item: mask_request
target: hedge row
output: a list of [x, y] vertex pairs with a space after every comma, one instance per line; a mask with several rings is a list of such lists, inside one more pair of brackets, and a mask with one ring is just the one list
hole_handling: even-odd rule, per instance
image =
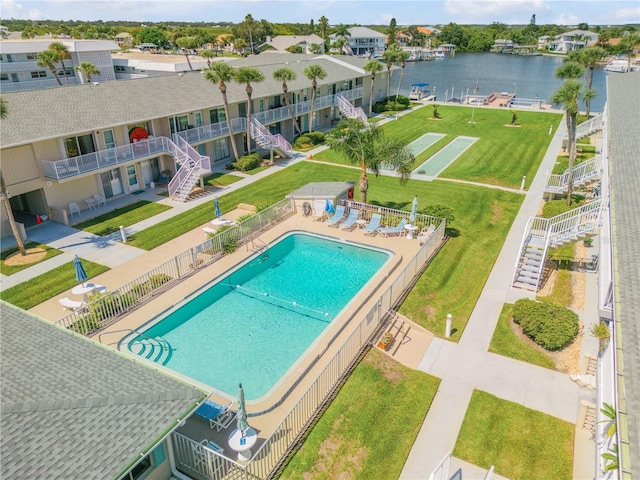
[[573, 341], [579, 331], [578, 315], [569, 309], [546, 302], [540, 302], [528, 299], [521, 299], [515, 302], [512, 313], [514, 322], [522, 327], [523, 333], [547, 350], [554, 351], [563, 349]]

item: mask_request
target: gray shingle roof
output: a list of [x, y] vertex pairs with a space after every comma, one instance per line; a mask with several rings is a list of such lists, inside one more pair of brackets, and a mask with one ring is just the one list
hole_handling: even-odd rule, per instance
[[607, 76], [607, 94], [609, 114], [609, 139], [612, 179], [612, 215], [614, 219], [613, 240], [615, 245], [614, 258], [614, 268], [617, 273], [614, 294], [616, 321], [620, 322], [622, 329], [623, 359], [624, 376], [618, 381], [624, 381], [632, 478], [640, 478], [640, 323], [637, 316], [640, 310], [640, 191], [637, 186], [640, 173], [638, 138], [640, 130], [640, 72], [625, 73]]
[[[201, 72], [188, 72], [183, 74], [130, 80], [109, 81], [94, 85], [78, 85], [3, 94], [8, 110], [8, 116], [0, 122], [0, 144], [3, 148], [31, 143], [35, 141], [72, 135], [169, 116], [222, 106], [222, 97], [217, 86], [206, 80]], [[328, 56], [300, 55], [260, 55], [231, 62], [232, 67], [255, 66], [265, 74], [265, 82], [253, 84], [253, 100], [281, 93], [281, 83], [273, 79], [272, 72], [286, 64], [296, 72], [297, 79], [287, 83], [290, 91], [310, 88], [311, 83], [304, 75], [304, 69], [311, 64], [320, 64], [328, 73], [326, 79], [317, 81], [319, 86], [344, 81], [367, 74], [355, 65], [364, 65], [365, 60], [350, 60], [348, 64]], [[227, 95], [230, 103], [246, 101], [245, 85], [233, 82], [228, 85]]]
[[95, 479], [112, 478], [139, 454], [153, 445], [154, 441], [181, 416], [193, 408], [204, 392], [140, 364], [108, 348], [49, 323], [13, 306], [0, 301], [0, 402], [1, 456], [0, 477], [4, 479], [43, 478], [72, 478]]

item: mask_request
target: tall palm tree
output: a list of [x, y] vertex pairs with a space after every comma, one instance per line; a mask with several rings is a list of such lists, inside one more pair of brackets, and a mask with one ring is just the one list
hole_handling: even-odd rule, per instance
[[323, 15], [318, 21], [318, 26], [320, 27], [321, 31], [321, 35], [322, 39], [326, 42], [326, 31], [329, 26], [329, 20]]
[[338, 38], [346, 38], [351, 36], [348, 25], [345, 25], [341, 23], [337, 28], [336, 26], [336, 31], [334, 32]]
[[406, 62], [409, 57], [409, 53], [403, 50], [400, 50], [397, 55], [397, 59], [401, 64], [401, 76], [397, 87], [396, 98], [396, 102], [399, 95], [400, 90], [404, 75], [405, 72]]
[[238, 83], [246, 85], [246, 91], [248, 99], [247, 110], [247, 152], [251, 154], [251, 137], [250, 133], [251, 119], [251, 112], [253, 88], [251, 84], [259, 83], [265, 80], [264, 74], [258, 69], [251, 67], [241, 67], [234, 72], [234, 80]]
[[209, 50], [203, 50], [199, 52], [199, 55], [203, 58], [205, 58], [207, 62], [207, 66], [210, 67], [211, 65], [211, 58], [215, 57], [216, 55], [213, 51]]
[[407, 182], [410, 176], [415, 158], [411, 152], [401, 143], [396, 140], [385, 137], [382, 128], [374, 124], [367, 127], [363, 126], [358, 120], [345, 118], [340, 121], [334, 130], [335, 134], [328, 137], [328, 143], [331, 149], [345, 156], [349, 162], [359, 166], [360, 168], [359, 189], [361, 197], [361, 202], [366, 203], [367, 199], [368, 183], [367, 171], [373, 172], [377, 177], [383, 165], [390, 165], [400, 176], [401, 185]]
[[75, 70], [81, 72], [85, 78], [87, 83], [91, 83], [92, 75], [99, 75], [100, 72], [95, 65], [89, 62], [81, 62], [80, 65], [75, 67]]
[[371, 74], [370, 100], [369, 101], [369, 116], [373, 115], [372, 114], [373, 101], [374, 85], [375, 81], [376, 73], [383, 70], [383, 66], [379, 61], [375, 60], [368, 60], [363, 67], [363, 69]]
[[37, 53], [37, 59], [36, 64], [41, 67], [47, 67], [55, 78], [59, 86], [63, 86], [59, 78], [57, 71], [56, 63], [60, 61], [60, 57], [58, 53], [52, 50], [44, 50]]
[[215, 62], [208, 68], [203, 70], [205, 79], [217, 85], [222, 95], [225, 115], [229, 131], [230, 140], [235, 161], [237, 161], [239, 157], [232, 127], [231, 118], [229, 113], [229, 109], [227, 95], [227, 83], [233, 79], [233, 69], [225, 62]]
[[[17, 227], [7, 192], [3, 175], [0, 169], [0, 191], [2, 195], [2, 202], [5, 208], [13, 235], [16, 241], [17, 246], [21, 255], [25, 257], [27, 253], [25, 247]], [[8, 113], [7, 105], [4, 99], [0, 97], [0, 118], [5, 118]]]
[[568, 134], [568, 139], [569, 159], [567, 185], [568, 185], [567, 196], [567, 205], [571, 205], [572, 200], [573, 180], [573, 171], [572, 171], [576, 156], [576, 139], [577, 117], [579, 110], [579, 100], [583, 85], [576, 80], [583, 72], [582, 67], [578, 64], [573, 62], [569, 62], [556, 69], [555, 74], [558, 78], [565, 79], [565, 81], [553, 94], [551, 98], [551, 102], [556, 105], [561, 105], [565, 111], [566, 122]]
[[348, 41], [344, 38], [340, 37], [338, 37], [332, 45], [331, 47], [339, 52], [340, 55], [344, 55], [344, 51], [346, 46], [348, 45]]
[[327, 72], [325, 71], [323, 67], [317, 64], [311, 64], [304, 69], [304, 74], [308, 79], [312, 81], [312, 95], [310, 115], [309, 124], [309, 132], [312, 132], [314, 120], [314, 116], [315, 104], [317, 89], [317, 79], [323, 79], [327, 76]]
[[390, 93], [390, 86], [392, 71], [391, 73], [391, 68], [398, 58], [399, 52], [401, 51], [400, 47], [395, 44], [389, 46], [384, 52], [382, 56], [386, 64], [387, 68], [388, 77], [387, 78], [387, 99], [389, 99]]
[[190, 69], [192, 71], [194, 70], [190, 61], [189, 56], [189, 51], [198, 48], [198, 43], [196, 37], [180, 37], [175, 40], [176, 45], [182, 49], [182, 51], [186, 58]]
[[636, 33], [632, 33], [626, 30], [620, 40], [620, 45], [623, 50], [627, 55], [628, 64], [627, 67], [627, 72], [631, 71], [630, 70], [631, 64], [631, 58], [633, 54], [634, 46], [640, 43], [640, 34]]
[[61, 63], [63, 74], [65, 79], [66, 85], [70, 85], [69, 84], [67, 73], [64, 62], [64, 59], [70, 59], [71, 57], [68, 48], [63, 44], [59, 42], [55, 42], [49, 45], [48, 49], [55, 52], [59, 55], [59, 60]]
[[289, 100], [288, 88], [287, 81], [295, 80], [296, 76], [295, 72], [289, 67], [281, 67], [274, 71], [272, 75], [275, 80], [282, 82], [282, 91], [283, 89], [285, 103], [288, 108], [296, 131], [301, 135], [301, 131], [297, 121], [291, 104]]
[[606, 51], [599, 47], [590, 47], [570, 52], [569, 53], [565, 61], [573, 61], [580, 64], [584, 67], [585, 99], [586, 111], [587, 119], [590, 114], [590, 109], [591, 99], [595, 97], [597, 93], [592, 87], [593, 75], [596, 65], [599, 61], [606, 57]]

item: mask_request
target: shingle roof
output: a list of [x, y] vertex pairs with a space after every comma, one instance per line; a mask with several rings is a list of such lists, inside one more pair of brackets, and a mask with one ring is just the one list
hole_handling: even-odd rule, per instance
[[313, 44], [317, 44], [319, 45], [323, 43], [322, 38], [314, 34], [310, 35], [283, 35], [277, 36], [271, 39], [271, 41], [266, 43], [271, 45], [278, 50], [284, 50], [289, 47], [305, 42], [310, 45]]
[[[32, 143], [36, 141], [98, 130], [124, 124], [131, 124], [148, 120], [222, 106], [222, 97], [217, 86], [206, 80], [201, 72], [188, 72], [183, 74], [130, 80], [107, 81], [99, 84], [77, 85], [2, 94], [8, 109], [8, 116], [0, 122], [0, 140], [2, 148]], [[318, 85], [331, 84], [366, 75], [364, 71], [355, 65], [367, 63], [362, 59], [350, 59], [347, 64], [341, 59], [328, 56], [304, 55], [259, 55], [230, 62], [233, 67], [254, 66], [264, 73], [265, 81], [253, 85], [253, 99], [275, 95], [281, 93], [281, 83], [273, 79], [272, 72], [285, 65], [296, 72], [296, 80], [288, 82], [290, 92], [311, 87], [303, 71], [310, 64], [320, 64], [328, 73], [327, 78], [318, 81]], [[230, 103], [246, 101], [245, 86], [233, 82], [228, 85], [227, 95]]]
[[621, 323], [622, 334], [624, 375], [619, 381], [624, 381], [632, 478], [640, 478], [640, 323], [637, 316], [640, 311], [640, 216], [640, 193], [637, 182], [640, 177], [639, 150], [637, 139], [640, 128], [640, 94], [638, 90], [640, 83], [640, 72], [633, 72], [624, 74], [608, 75], [607, 80], [607, 96], [609, 115], [609, 139], [612, 179], [612, 205], [614, 253], [614, 266], [616, 287], [614, 291], [615, 311], [615, 320]]
[[112, 478], [141, 453], [153, 445], [157, 438], [179, 418], [195, 406], [203, 392], [133, 361], [115, 351], [56, 326], [8, 304], [0, 301], [0, 369], [2, 381], [0, 385], [0, 427], [2, 434], [0, 441], [0, 477], [4, 479], [43, 478], [72, 478], [95, 479]]

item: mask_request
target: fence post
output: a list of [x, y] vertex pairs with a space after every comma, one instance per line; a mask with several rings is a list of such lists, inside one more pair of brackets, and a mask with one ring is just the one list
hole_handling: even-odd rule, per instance
[[450, 339], [452, 327], [452, 316], [451, 314], [447, 314], [446, 321], [446, 326], [445, 337]]

